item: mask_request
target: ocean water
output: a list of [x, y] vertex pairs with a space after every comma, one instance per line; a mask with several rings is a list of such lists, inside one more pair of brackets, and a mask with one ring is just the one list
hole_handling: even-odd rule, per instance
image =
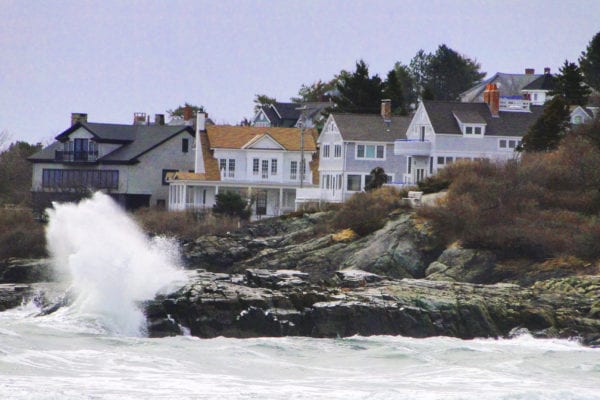
[[43, 399], [47, 400], [90, 399], [409, 399], [600, 399], [600, 349], [585, 348], [574, 341], [534, 339], [527, 335], [508, 340], [479, 339], [467, 341], [441, 337], [424, 339], [384, 336], [335, 339], [282, 338], [235, 339], [229, 338], [201, 339], [185, 336], [157, 339], [144, 338], [145, 317], [137, 305], [161, 291], [170, 290], [185, 282], [185, 274], [178, 267], [176, 245], [165, 239], [149, 240], [135, 224], [106, 196], [99, 194], [77, 205], [57, 205], [50, 215], [47, 237], [55, 268], [64, 278], [63, 285], [70, 300], [53, 314], [43, 315], [34, 301], [0, 313], [0, 399]]
[[600, 399], [600, 349], [586, 348], [573, 341], [536, 339], [526, 335], [506, 340], [480, 339], [467, 341], [442, 337], [420, 339], [387, 336], [322, 339], [292, 337], [282, 338], [236, 339], [229, 338], [201, 339], [185, 336], [156, 339], [111, 334], [94, 321], [83, 322], [66, 311], [39, 317], [33, 304], [0, 313], [0, 399], [346, 399]]

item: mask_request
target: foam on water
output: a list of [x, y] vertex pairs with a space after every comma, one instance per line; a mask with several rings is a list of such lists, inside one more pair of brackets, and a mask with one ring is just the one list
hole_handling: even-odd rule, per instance
[[139, 307], [139, 302], [153, 298], [159, 290], [185, 278], [182, 270], [177, 267], [177, 246], [165, 238], [148, 239], [132, 219], [107, 195], [97, 193], [90, 199], [84, 200], [77, 204], [54, 204], [54, 210], [48, 210], [49, 220], [46, 232], [48, 248], [57, 271], [69, 279], [75, 300], [71, 306], [60, 312], [97, 325], [115, 334], [136, 336], [144, 332], [145, 318]]

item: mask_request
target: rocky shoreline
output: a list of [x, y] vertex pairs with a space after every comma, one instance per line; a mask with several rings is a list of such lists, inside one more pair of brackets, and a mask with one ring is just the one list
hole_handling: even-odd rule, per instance
[[[600, 278], [596, 266], [565, 262], [551, 265], [499, 260], [489, 251], [442, 246], [428, 231], [427, 224], [408, 211], [392, 215], [383, 228], [365, 237], [333, 234], [323, 229], [324, 213], [260, 221], [226, 235], [200, 237], [196, 241], [182, 244], [183, 258], [189, 277], [187, 284], [175, 292], [159, 296], [143, 305], [147, 313], [149, 335], [155, 337], [185, 334], [206, 338], [221, 336], [237, 337], [286, 336], [339, 337], [357, 335], [451, 336], [466, 339], [478, 337], [504, 337], [525, 330], [538, 337], [577, 338], [587, 345], [600, 346]], [[26, 299], [36, 296], [46, 282], [55, 279], [46, 260], [10, 260], [0, 265], [0, 311], [16, 306]]]

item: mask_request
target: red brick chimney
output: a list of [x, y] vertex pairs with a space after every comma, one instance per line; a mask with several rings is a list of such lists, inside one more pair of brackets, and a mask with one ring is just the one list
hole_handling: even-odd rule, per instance
[[525, 74], [528, 75], [534, 75], [535, 73], [535, 69], [531, 68], [526, 68], [525, 70]]
[[193, 111], [191, 106], [187, 105], [184, 108], [183, 113], [183, 117], [184, 121], [189, 121], [192, 119], [193, 115]]
[[483, 94], [483, 98], [485, 103], [489, 105], [490, 112], [493, 117], [499, 117], [499, 108], [500, 96], [499, 91], [496, 84], [488, 84]]
[[145, 125], [146, 123], [146, 117], [147, 117], [146, 113], [141, 112], [137, 112], [135, 113], [134, 114], [134, 119], [133, 124], [136, 125]]

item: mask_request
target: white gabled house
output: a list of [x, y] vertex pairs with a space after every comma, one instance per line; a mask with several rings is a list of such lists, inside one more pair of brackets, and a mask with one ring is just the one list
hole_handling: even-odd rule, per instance
[[[182, 171], [171, 174], [168, 179], [170, 183], [169, 202], [169, 210], [199, 209], [213, 207], [217, 193], [225, 191], [236, 191], [253, 203], [253, 212], [255, 216], [275, 216], [295, 209], [296, 191], [300, 186], [309, 187], [314, 186], [313, 171], [317, 166], [315, 132], [312, 128], [303, 130], [296, 128], [264, 127], [217, 125], [205, 125], [205, 115], [199, 112], [196, 130], [195, 171], [191, 173]], [[303, 154], [305, 163], [300, 162]]]
[[406, 157], [394, 154], [394, 141], [405, 137], [405, 133], [411, 118], [391, 115], [391, 103], [386, 99], [382, 103], [382, 115], [370, 114], [330, 114], [317, 141], [319, 148], [319, 188], [303, 189], [298, 191], [297, 203], [301, 203], [317, 201], [332, 202], [342, 202], [357, 192], [363, 191], [370, 178], [370, 172], [377, 167], [383, 168], [390, 182], [402, 180], [406, 166]]
[[502, 98], [495, 84], [488, 84], [484, 93], [484, 102], [472, 103], [445, 101], [424, 101], [420, 103], [406, 133], [406, 139], [395, 140], [394, 154], [407, 157], [407, 162], [404, 181], [415, 183], [435, 173], [441, 168], [455, 161], [486, 159], [504, 161], [515, 157], [515, 149], [520, 143], [523, 136], [541, 115], [543, 107], [531, 105], [530, 101], [511, 98]]

